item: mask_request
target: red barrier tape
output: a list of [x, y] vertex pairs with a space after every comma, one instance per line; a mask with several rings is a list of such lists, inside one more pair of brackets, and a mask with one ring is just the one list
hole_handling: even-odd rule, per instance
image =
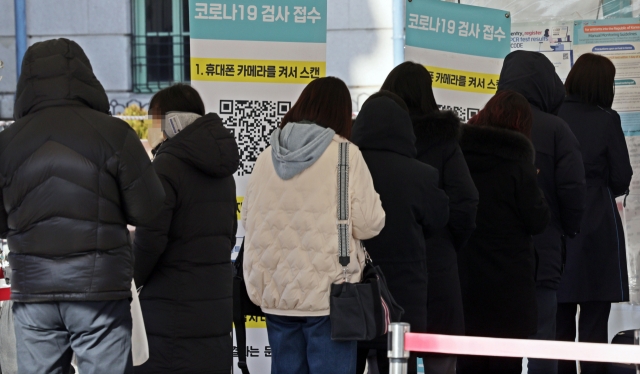
[[11, 293], [10, 291], [10, 287], [3, 287], [5, 288], [0, 288], [0, 301], [3, 301], [10, 300]]
[[407, 333], [405, 337], [405, 350], [410, 351], [455, 354], [462, 355], [475, 355], [505, 357], [521, 357], [578, 361], [587, 361], [640, 364], [640, 346], [566, 342], [534, 340], [502, 339], [493, 338], [454, 336], [429, 334]]

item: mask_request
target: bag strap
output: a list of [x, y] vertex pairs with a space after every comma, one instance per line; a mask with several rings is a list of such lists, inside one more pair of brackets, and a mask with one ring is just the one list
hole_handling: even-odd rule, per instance
[[346, 267], [350, 261], [349, 204], [349, 196], [348, 189], [349, 183], [348, 179], [349, 165], [349, 142], [341, 142], [339, 146], [338, 173], [337, 179], [338, 183], [338, 193], [337, 214], [339, 261], [342, 266], [346, 279]]
[[242, 374], [250, 374], [248, 369], [246, 357], [246, 333], [245, 318], [242, 306], [241, 291], [240, 287], [244, 285], [244, 282], [239, 281], [242, 277], [238, 275], [242, 273], [242, 266], [244, 250], [244, 238], [240, 250], [236, 259], [236, 268], [240, 272], [236, 274], [233, 284], [233, 321], [235, 329], [238, 360], [238, 366], [242, 372]]

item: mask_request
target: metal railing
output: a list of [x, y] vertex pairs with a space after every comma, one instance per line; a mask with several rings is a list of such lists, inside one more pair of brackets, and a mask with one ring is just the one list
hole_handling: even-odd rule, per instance
[[[440, 353], [460, 355], [473, 355], [518, 358], [522, 357], [542, 359], [597, 362], [636, 364], [636, 372], [640, 373], [638, 366], [640, 362], [640, 345], [633, 345], [586, 343], [555, 341], [490, 338], [483, 337], [457, 336], [411, 333], [409, 323], [392, 323], [389, 328], [388, 345], [388, 354], [391, 374], [407, 374], [409, 352], [421, 352]], [[634, 342], [638, 344], [638, 332]]]

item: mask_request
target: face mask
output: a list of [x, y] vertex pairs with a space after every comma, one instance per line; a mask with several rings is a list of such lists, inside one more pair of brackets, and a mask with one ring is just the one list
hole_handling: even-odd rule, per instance
[[161, 129], [159, 128], [149, 128], [148, 130], [148, 134], [147, 138], [150, 146], [152, 149], [154, 148], [163, 141], [163, 134]]

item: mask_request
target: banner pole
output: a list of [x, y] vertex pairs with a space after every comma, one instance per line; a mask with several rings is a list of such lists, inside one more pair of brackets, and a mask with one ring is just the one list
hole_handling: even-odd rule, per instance
[[407, 323], [391, 323], [389, 327], [388, 338], [388, 356], [390, 365], [389, 370], [389, 374], [407, 374], [408, 370], [408, 361], [410, 352], [406, 350], [404, 344], [405, 334], [410, 331], [410, 325]]

